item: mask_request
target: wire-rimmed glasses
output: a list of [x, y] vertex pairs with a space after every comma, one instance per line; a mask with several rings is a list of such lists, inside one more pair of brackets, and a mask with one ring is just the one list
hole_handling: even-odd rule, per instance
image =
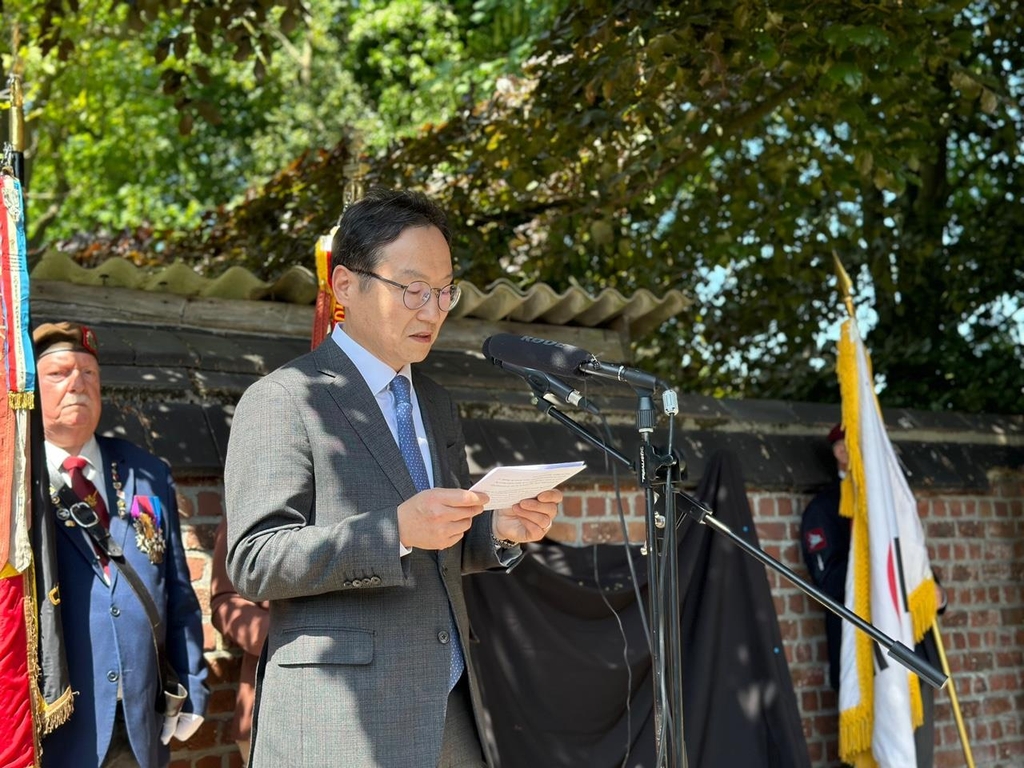
[[439, 309], [446, 312], [451, 310], [458, 302], [461, 296], [461, 288], [455, 282], [441, 288], [434, 288], [424, 281], [416, 280], [407, 285], [391, 280], [371, 271], [357, 269], [349, 267], [349, 271], [359, 274], [368, 276], [392, 286], [403, 289], [403, 303], [409, 310], [419, 310], [429, 302], [432, 295], [436, 293]]

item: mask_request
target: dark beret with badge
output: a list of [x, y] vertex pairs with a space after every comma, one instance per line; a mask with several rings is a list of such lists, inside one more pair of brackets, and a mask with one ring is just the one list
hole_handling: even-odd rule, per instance
[[84, 325], [65, 321], [63, 322], [41, 324], [33, 332], [33, 338], [36, 360], [48, 354], [61, 351], [82, 352], [90, 354], [98, 360], [98, 348], [95, 334], [92, 329]]

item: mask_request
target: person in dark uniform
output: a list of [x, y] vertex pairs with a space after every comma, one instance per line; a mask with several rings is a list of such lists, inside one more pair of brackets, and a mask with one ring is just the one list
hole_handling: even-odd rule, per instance
[[[839, 604], [844, 602], [847, 567], [851, 541], [851, 520], [840, 515], [840, 483], [847, 473], [849, 460], [843, 427], [837, 423], [827, 435], [837, 464], [837, 476], [829, 486], [813, 497], [803, 512], [801, 524], [801, 543], [804, 560], [814, 584]], [[930, 685], [922, 681], [920, 686], [924, 716], [922, 726], [915, 730], [915, 743], [918, 768], [932, 768], [934, 752], [934, 691]], [[840, 651], [842, 636], [842, 619], [831, 611], [826, 610], [825, 619], [826, 636], [829, 658], [829, 679], [831, 687], [838, 692], [840, 683]], [[933, 666], [940, 667], [939, 653], [930, 631], [914, 649], [917, 654], [926, 658]], [[945, 591], [938, 583], [938, 576], [933, 569], [938, 595], [939, 615], [945, 611], [947, 599]]]

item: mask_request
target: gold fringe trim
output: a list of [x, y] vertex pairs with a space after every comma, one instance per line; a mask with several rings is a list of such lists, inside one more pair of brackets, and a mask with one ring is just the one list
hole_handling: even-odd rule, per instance
[[15, 410], [30, 410], [35, 407], [34, 392], [28, 391], [25, 392], [11, 391], [8, 394], [8, 401], [10, 409]]
[[38, 616], [38, 598], [34, 573], [34, 562], [26, 571], [26, 582], [25, 617], [28, 640], [28, 661], [35, 730], [37, 765], [42, 753], [41, 739], [66, 722], [73, 713], [73, 692], [69, 685], [54, 702], [47, 704], [38, 685], [41, 673], [38, 655], [39, 639]]
[[920, 642], [926, 633], [930, 631], [938, 611], [938, 601], [936, 592], [937, 588], [933, 579], [929, 578], [923, 581], [908, 597], [908, 608], [912, 617], [913, 630], [915, 642]]
[[[852, 544], [850, 565], [853, 569], [854, 602], [851, 609], [866, 622], [871, 622], [870, 587], [870, 542], [868, 529], [867, 502], [863, 459], [860, 452], [860, 408], [858, 381], [857, 348], [852, 337], [852, 320], [847, 320], [843, 325], [838, 347], [837, 369], [842, 399], [842, 420], [846, 435], [846, 445], [849, 456], [849, 470], [841, 485], [840, 513], [852, 519]], [[839, 753], [844, 762], [867, 768], [874, 768], [875, 762], [871, 752], [874, 715], [873, 698], [874, 671], [871, 639], [864, 633], [859, 632], [854, 635], [859, 698], [856, 706], [840, 713]]]
[[915, 730], [923, 724], [923, 702], [920, 689], [921, 681], [915, 674], [908, 672], [908, 681], [912, 726]]
[[66, 722], [73, 713], [73, 691], [68, 687], [57, 700], [50, 704], [42, 704], [41, 720], [42, 736], [47, 735]]

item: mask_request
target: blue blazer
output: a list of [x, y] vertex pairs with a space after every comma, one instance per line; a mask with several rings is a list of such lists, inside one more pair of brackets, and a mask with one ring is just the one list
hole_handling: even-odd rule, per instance
[[[58, 520], [56, 538], [61, 609], [71, 688], [75, 692], [73, 716], [42, 741], [42, 765], [47, 768], [100, 766], [107, 752], [113, 730], [119, 684], [130, 742], [141, 768], [158, 768], [169, 764], [170, 748], [159, 743], [163, 717], [156, 709], [160, 678], [150, 623], [131, 586], [115, 566], [110, 565], [111, 585], [105, 582], [102, 567], [88, 538], [79, 527], [67, 527]], [[182, 711], [204, 714], [208, 695], [200, 608], [191, 583], [180, 532], [174, 484], [167, 465], [148, 452], [124, 440], [97, 436], [104, 464], [111, 533], [146, 586], [162, 615], [166, 655], [189, 694]], [[137, 499], [148, 509], [158, 505], [163, 516], [160, 527], [165, 546], [163, 561], [156, 565], [137, 546], [131, 511]]]

